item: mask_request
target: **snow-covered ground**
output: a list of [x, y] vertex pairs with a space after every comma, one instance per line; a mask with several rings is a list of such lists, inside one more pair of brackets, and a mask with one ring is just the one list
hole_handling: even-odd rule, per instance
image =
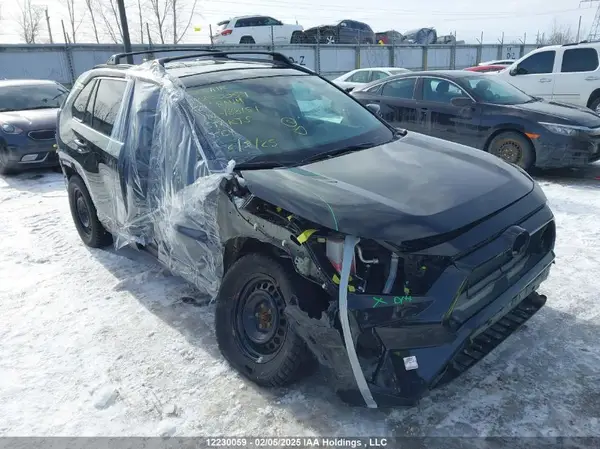
[[69, 213], [64, 183], [59, 173], [35, 172], [0, 180], [0, 435], [111, 435], [305, 435], [372, 436], [411, 435], [560, 435], [585, 436], [600, 435], [600, 181], [540, 181], [555, 212], [558, 228], [557, 263], [541, 292], [549, 297], [547, 305], [528, 324], [462, 377], [423, 400], [417, 408], [382, 411], [348, 407], [338, 400], [319, 372], [293, 389], [271, 391], [259, 389], [232, 371], [220, 356], [213, 336], [213, 306], [198, 307], [181, 300], [195, 294], [184, 282], [165, 273], [150, 257], [129, 249], [117, 252], [86, 249], [78, 238]]

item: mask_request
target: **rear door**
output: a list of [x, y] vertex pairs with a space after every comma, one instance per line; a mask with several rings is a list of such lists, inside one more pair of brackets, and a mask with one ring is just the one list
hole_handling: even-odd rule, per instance
[[[429, 135], [470, 146], [477, 146], [480, 135], [479, 127], [481, 120], [480, 111], [472, 97], [451, 80], [433, 77], [423, 77], [417, 94], [418, 104], [417, 113], [422, 119], [423, 132]], [[452, 104], [452, 98], [471, 98], [473, 102], [472, 107], [457, 107]]]
[[380, 104], [382, 116], [387, 121], [393, 126], [405, 128], [414, 131], [419, 131], [419, 126], [417, 122], [417, 102], [414, 95], [418, 77], [410, 77], [408, 78], [402, 78], [385, 83], [379, 91], [382, 95], [378, 98], [374, 98], [374, 103]]
[[598, 51], [594, 47], [572, 48], [565, 47], [562, 56], [558, 62], [558, 68], [559, 72], [555, 74], [555, 79], [552, 100], [576, 104], [585, 107], [590, 96], [593, 91], [600, 86], [599, 61]]
[[90, 169], [88, 176], [89, 188], [99, 214], [113, 220], [121, 213], [122, 201], [118, 171], [118, 159], [123, 143], [110, 138], [121, 106], [128, 81], [122, 78], [98, 77], [93, 93], [88, 102], [83, 122], [73, 129], [79, 138], [75, 143], [81, 156], [87, 160], [87, 165]]

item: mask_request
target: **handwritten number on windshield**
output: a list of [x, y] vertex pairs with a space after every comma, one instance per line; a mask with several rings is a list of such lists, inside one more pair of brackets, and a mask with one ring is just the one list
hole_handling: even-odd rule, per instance
[[303, 126], [299, 125], [295, 119], [291, 117], [285, 117], [281, 118], [281, 123], [285, 126], [292, 129], [294, 133], [305, 136], [309, 133], [306, 130]]

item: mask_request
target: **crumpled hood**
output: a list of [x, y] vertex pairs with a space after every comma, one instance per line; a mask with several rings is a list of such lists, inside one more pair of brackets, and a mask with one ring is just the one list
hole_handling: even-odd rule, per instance
[[380, 239], [395, 243], [450, 232], [479, 220], [518, 200], [533, 190], [534, 182], [516, 168], [485, 152], [420, 134], [412, 133], [395, 142], [294, 168], [254, 170], [243, 170], [242, 174], [250, 191], [259, 198], [327, 228], [365, 238]]
[[0, 123], [8, 123], [24, 130], [30, 130], [55, 129], [57, 125], [57, 120], [60, 109], [56, 108], [50, 109], [39, 109], [8, 112], [0, 112]]

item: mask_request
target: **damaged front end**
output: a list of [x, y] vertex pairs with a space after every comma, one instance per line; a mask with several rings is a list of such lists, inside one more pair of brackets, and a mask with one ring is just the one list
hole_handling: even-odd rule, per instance
[[297, 334], [301, 336], [319, 361], [332, 374], [337, 392], [345, 402], [367, 407], [404, 406], [414, 405], [426, 392], [451, 380], [483, 358], [539, 310], [545, 304], [545, 297], [535, 291], [547, 277], [554, 258], [555, 226], [553, 216], [537, 186], [533, 192], [486, 220], [447, 235], [395, 243], [352, 236], [306, 220], [290, 211], [263, 200], [247, 192], [235, 198], [236, 208], [256, 234], [256, 238], [281, 248], [281, 255], [289, 258], [297, 273], [318, 288], [322, 295], [311, 293], [286, 308], [285, 312]]

